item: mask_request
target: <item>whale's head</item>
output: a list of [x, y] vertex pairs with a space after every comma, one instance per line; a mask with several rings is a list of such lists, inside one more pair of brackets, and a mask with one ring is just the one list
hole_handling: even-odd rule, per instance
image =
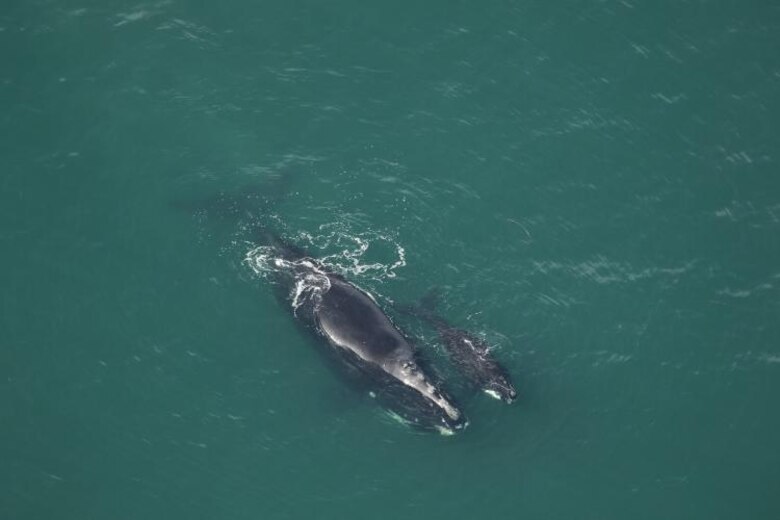
[[396, 382], [384, 389], [385, 396], [390, 398], [389, 407], [407, 419], [410, 424], [425, 430], [436, 430], [443, 434], [453, 434], [465, 428], [468, 424], [466, 417], [448, 394], [430, 379], [428, 375], [412, 360], [405, 360], [394, 367], [393, 375]]
[[513, 402], [517, 397], [517, 392], [513, 385], [507, 376], [503, 374], [494, 374], [488, 381], [483, 384], [482, 388], [485, 393], [496, 399], [502, 400], [507, 403]]

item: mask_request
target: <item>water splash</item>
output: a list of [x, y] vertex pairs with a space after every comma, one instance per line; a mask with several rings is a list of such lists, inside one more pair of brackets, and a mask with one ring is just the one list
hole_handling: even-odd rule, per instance
[[[371, 231], [354, 232], [351, 228], [359, 224], [346, 218], [333, 223], [320, 225], [315, 232], [301, 231], [295, 234], [285, 233], [287, 240], [302, 247], [310, 256], [298, 259], [283, 258], [278, 248], [272, 245], [259, 245], [240, 238], [253, 228], [250, 222], [234, 240], [232, 247], [243, 250], [243, 264], [249, 268], [254, 276], [273, 281], [278, 275], [291, 277], [293, 286], [289, 295], [295, 313], [305, 303], [317, 305], [322, 296], [331, 288], [328, 273], [337, 273], [365, 283], [385, 281], [396, 277], [398, 269], [406, 266], [406, 251], [391, 234]], [[277, 228], [283, 229], [288, 226], [276, 219]]]
[[[327, 224], [319, 226], [319, 233], [315, 235], [307, 232], [300, 232], [297, 237], [298, 241], [306, 243], [310, 250], [318, 251], [317, 257], [321, 259], [322, 263], [338, 272], [377, 281], [395, 278], [397, 270], [406, 266], [406, 251], [393, 236], [371, 231], [367, 232], [353, 233], [338, 224]], [[379, 258], [371, 258], [378, 251]]]
[[310, 258], [303, 258], [295, 260], [290, 260], [279, 257], [275, 248], [268, 246], [260, 246], [252, 249], [245, 254], [244, 262], [257, 275], [265, 279], [274, 274], [284, 273], [294, 278], [294, 285], [290, 293], [291, 303], [295, 313], [306, 301], [311, 301], [316, 305], [323, 294], [330, 290], [331, 285], [325, 265]]
[[318, 304], [322, 294], [326, 293], [330, 290], [331, 284], [327, 276], [319, 272], [314, 272], [305, 274], [302, 278], [298, 278], [291, 294], [292, 300], [292, 306], [295, 313], [307, 300], [312, 301], [316, 305]]

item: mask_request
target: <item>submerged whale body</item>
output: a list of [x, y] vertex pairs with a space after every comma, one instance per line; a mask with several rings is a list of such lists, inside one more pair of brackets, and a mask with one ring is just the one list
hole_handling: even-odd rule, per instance
[[490, 347], [483, 339], [472, 333], [452, 325], [434, 311], [436, 293], [431, 293], [424, 298], [420, 304], [401, 308], [404, 312], [414, 315], [431, 325], [437, 332], [448, 354], [461, 373], [472, 383], [492, 397], [510, 403], [517, 398], [517, 392], [512, 383], [509, 373], [492, 355]]
[[328, 351], [346, 371], [359, 377], [379, 403], [404, 421], [422, 429], [451, 433], [464, 428], [467, 422], [463, 414], [449, 397], [420, 364], [413, 347], [377, 304], [371, 295], [340, 275], [329, 270], [318, 261], [307, 256], [302, 250], [284, 243], [277, 237], [272, 237], [273, 262], [277, 285], [285, 291], [293, 313], [329, 346]]

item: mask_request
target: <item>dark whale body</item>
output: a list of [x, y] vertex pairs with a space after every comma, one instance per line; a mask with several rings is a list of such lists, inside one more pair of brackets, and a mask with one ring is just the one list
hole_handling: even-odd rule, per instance
[[329, 347], [327, 351], [350, 375], [358, 377], [382, 405], [416, 427], [448, 433], [452, 433], [465, 427], [467, 422], [463, 414], [444, 391], [420, 364], [413, 346], [396, 327], [368, 293], [308, 256], [301, 250], [284, 243], [277, 237], [272, 238], [276, 280], [295, 316]]
[[517, 393], [511, 381], [509, 373], [493, 356], [489, 345], [481, 338], [474, 334], [452, 325], [434, 311], [434, 298], [436, 294], [425, 297], [420, 305], [401, 308], [404, 312], [414, 315], [431, 325], [437, 332], [448, 354], [458, 369], [468, 380], [491, 396], [509, 403], [516, 399]]
[[275, 295], [289, 309], [300, 324], [313, 333], [323, 346], [326, 356], [339, 371], [364, 388], [384, 407], [405, 421], [421, 429], [452, 433], [465, 427], [468, 423], [464, 415], [421, 363], [412, 345], [394, 325], [369, 294], [311, 257], [302, 249], [285, 241], [262, 224], [269, 219], [270, 208], [283, 199], [292, 178], [290, 170], [276, 174], [261, 185], [251, 185], [234, 192], [222, 192], [203, 198], [183, 198], [172, 202], [174, 207], [202, 217], [213, 217], [215, 222], [239, 223], [238, 228], [244, 233], [249, 232], [248, 241], [271, 252], [272, 276]]

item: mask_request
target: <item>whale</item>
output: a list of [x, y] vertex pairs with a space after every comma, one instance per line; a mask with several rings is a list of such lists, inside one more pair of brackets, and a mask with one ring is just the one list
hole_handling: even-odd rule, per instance
[[439, 295], [437, 291], [432, 291], [416, 304], [397, 307], [404, 313], [417, 317], [435, 329], [444, 347], [453, 363], [461, 374], [471, 383], [493, 398], [509, 403], [517, 399], [517, 393], [507, 369], [493, 356], [490, 345], [483, 339], [477, 335], [452, 324], [439, 314], [435, 309]]
[[464, 429], [469, 424], [464, 414], [427, 367], [410, 339], [395, 325], [370, 293], [309, 255], [302, 249], [286, 242], [276, 235], [265, 232], [264, 251], [270, 250], [276, 293], [297, 320], [313, 333], [328, 355], [343, 372], [358, 380], [390, 415], [416, 428], [437, 431], [443, 434], [452, 434]]
[[174, 208], [217, 224], [224, 223], [241, 233], [241, 241], [253, 247], [244, 260], [249, 261], [253, 251], [262, 249], [270, 268], [267, 279], [271, 281], [276, 298], [302, 328], [310, 332], [329, 365], [345, 377], [347, 381], [367, 392], [388, 415], [420, 430], [435, 431], [448, 435], [461, 431], [469, 424], [466, 417], [409, 337], [392, 322], [371, 293], [360, 287], [269, 227], [268, 222], [274, 220], [273, 209], [286, 195], [295, 172], [288, 168], [271, 176], [263, 182], [248, 185], [232, 191], [223, 191], [203, 197], [183, 196], [171, 202]]

